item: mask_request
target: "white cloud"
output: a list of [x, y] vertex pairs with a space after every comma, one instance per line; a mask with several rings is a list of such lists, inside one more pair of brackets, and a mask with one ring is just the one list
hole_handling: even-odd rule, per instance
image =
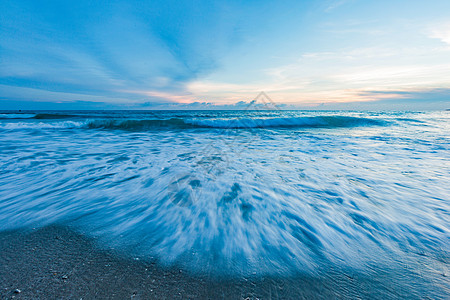
[[430, 37], [433, 38], [438, 39], [447, 44], [450, 45], [450, 23], [446, 23], [448, 24], [442, 24], [431, 30], [431, 32]]
[[325, 12], [330, 12], [339, 7], [347, 3], [353, 1], [351, 0], [330, 0], [332, 1], [328, 1], [326, 5], [328, 6], [325, 8]]

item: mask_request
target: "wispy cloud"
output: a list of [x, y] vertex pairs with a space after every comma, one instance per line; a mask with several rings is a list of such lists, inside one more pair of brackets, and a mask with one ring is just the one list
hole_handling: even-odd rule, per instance
[[150, 99], [162, 100], [163, 102], [184, 103], [191, 103], [191, 102], [196, 100], [196, 97], [195, 97], [191, 94], [172, 92], [173, 93], [157, 91], [133, 90], [123, 90], [119, 92], [121, 92], [129, 94], [133, 94], [145, 96]]
[[432, 29], [430, 31], [430, 37], [433, 38], [441, 40], [442, 42], [447, 44], [450, 45], [450, 23], [445, 23], [437, 25]]
[[[143, 3], [136, 1], [118, 1], [111, 3], [106, 7], [83, 0], [73, 3], [64, 3], [56, 1], [48, 5], [39, 5], [32, 1], [25, 0], [20, 2], [2, 2], [0, 16], [1, 35], [0, 44], [0, 84], [11, 87], [11, 93], [18, 90], [13, 87], [19, 87], [47, 91], [51, 99], [54, 93], [69, 94], [74, 93], [95, 95], [103, 95], [115, 98], [117, 91], [132, 90], [152, 90], [160, 95], [148, 96], [179, 100], [168, 94], [183, 93], [184, 84], [215, 70], [218, 66], [218, 59], [232, 44], [237, 34], [234, 27], [236, 23], [226, 4], [208, 3], [198, 7], [189, 2], [165, 3]], [[129, 93], [132, 101], [138, 93]]]
[[354, 0], [328, 0], [325, 5], [325, 12], [331, 12], [339, 7], [344, 5], [350, 2], [356, 1]]

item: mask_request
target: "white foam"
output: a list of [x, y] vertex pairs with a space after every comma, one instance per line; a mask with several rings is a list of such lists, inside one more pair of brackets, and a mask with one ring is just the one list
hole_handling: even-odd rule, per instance
[[32, 118], [36, 115], [34, 114], [0, 114], [0, 119], [25, 119]]
[[[45, 132], [18, 137], [16, 131], [1, 131], [0, 188], [0, 229], [13, 229], [18, 227], [70, 222], [88, 234], [96, 235], [106, 246], [132, 250], [135, 254], [155, 257], [168, 264], [182, 260], [191, 268], [209, 268], [225, 272], [245, 271], [263, 273], [310, 272], [329, 263], [345, 267], [364, 267], [369, 259], [379, 264], [393, 257], [406, 257], [425, 252], [430, 256], [449, 249], [448, 198], [449, 174], [445, 162], [450, 161], [448, 119], [439, 123], [439, 131], [428, 127], [385, 127], [327, 132], [314, 130], [263, 130], [252, 132], [245, 130], [221, 132], [214, 130], [164, 130], [125, 132], [82, 130], [75, 135], [57, 129], [50, 135]], [[59, 121], [46, 123], [26, 122], [5, 124], [22, 128], [71, 128], [87, 126], [85, 122]], [[286, 124], [286, 119], [264, 119], [265, 124]], [[287, 118], [302, 123], [321, 118]], [[228, 121], [213, 120], [211, 124], [225, 125]]]
[[224, 119], [198, 119], [186, 120], [185, 123], [201, 126], [217, 128], [249, 128], [272, 127], [288, 126], [321, 125], [326, 125], [325, 121], [319, 118], [311, 117], [299, 117], [295, 118], [246, 118]]
[[85, 122], [65, 121], [59, 121], [57, 122], [12, 122], [4, 123], [0, 122], [0, 128], [3, 129], [9, 130], [32, 129], [64, 129], [79, 128], [85, 125]]

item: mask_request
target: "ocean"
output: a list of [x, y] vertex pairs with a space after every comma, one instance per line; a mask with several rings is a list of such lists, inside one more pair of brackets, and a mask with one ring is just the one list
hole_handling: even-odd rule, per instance
[[153, 258], [165, 265], [180, 264], [193, 272], [207, 272], [227, 276], [242, 274], [287, 276], [291, 274], [319, 274], [338, 269], [369, 274], [376, 268], [403, 274], [407, 285], [416, 270], [430, 286], [424, 284], [424, 289], [440, 286], [450, 291], [448, 283], [450, 255], [450, 112], [440, 111], [430, 112], [294, 111], [260, 110], [251, 111], [0, 111], [0, 230], [30, 229], [55, 224], [69, 226], [97, 240], [99, 247], [114, 248], [137, 259]]

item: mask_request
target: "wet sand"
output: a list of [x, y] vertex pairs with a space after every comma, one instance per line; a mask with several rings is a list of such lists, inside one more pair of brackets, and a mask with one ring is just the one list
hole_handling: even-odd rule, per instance
[[24, 231], [12, 231], [0, 233], [0, 299], [184, 299], [297, 299], [376, 298], [380, 299], [393, 298], [440, 298], [449, 290], [441, 282], [431, 288], [436, 294], [431, 294], [409, 282], [407, 274], [402, 278], [392, 277], [391, 273], [377, 270], [376, 276], [361, 276], [330, 270], [327, 276], [316, 278], [298, 275], [287, 278], [265, 277], [218, 278], [205, 274], [201, 275], [193, 274], [175, 266], [168, 268], [160, 265], [154, 261], [143, 261], [126, 258], [111, 250], [97, 249], [95, 240], [79, 234], [65, 227], [51, 226], [46, 228]]

